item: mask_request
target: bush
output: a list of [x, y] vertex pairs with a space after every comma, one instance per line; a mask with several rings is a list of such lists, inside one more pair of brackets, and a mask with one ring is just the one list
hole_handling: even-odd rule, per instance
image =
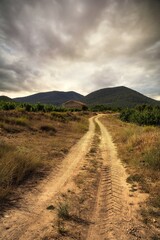
[[64, 219], [69, 219], [70, 216], [69, 211], [69, 205], [65, 202], [60, 202], [57, 208], [58, 213], [58, 217]]
[[127, 122], [132, 122], [141, 125], [160, 125], [160, 108], [158, 107], [154, 107], [147, 105], [141, 105], [143, 106], [138, 106], [133, 109], [126, 109], [121, 112], [120, 117], [121, 120]]
[[159, 146], [160, 146], [157, 142], [157, 144], [152, 150], [147, 152], [147, 154], [146, 152], [143, 159], [144, 161], [146, 166], [152, 168], [154, 170], [158, 170], [159, 172], [160, 168], [160, 150]]
[[57, 132], [55, 128], [51, 125], [47, 124], [49, 125], [42, 125], [40, 128], [40, 130], [47, 132], [57, 133], [55, 132]]
[[52, 112], [51, 115], [52, 120], [60, 121], [66, 123], [64, 122], [73, 121], [78, 121], [80, 118], [73, 114], [74, 113], [68, 112]]

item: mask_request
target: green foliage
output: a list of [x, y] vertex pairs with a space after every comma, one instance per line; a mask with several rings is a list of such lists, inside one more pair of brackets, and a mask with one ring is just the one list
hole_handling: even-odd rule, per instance
[[99, 112], [110, 111], [115, 112], [116, 111], [120, 111], [120, 108], [114, 107], [114, 106], [100, 105], [93, 105], [95, 106], [91, 106], [89, 109], [90, 111], [95, 112]]
[[0, 101], [0, 110], [4, 110], [8, 111], [9, 110], [19, 110], [29, 112], [55, 112], [53, 111], [58, 112], [65, 112], [68, 110], [62, 107], [58, 107], [50, 104], [44, 104], [36, 103], [38, 104], [22, 103], [10, 102]]
[[144, 105], [140, 105], [136, 107], [131, 109], [126, 109], [121, 112], [120, 117], [121, 120], [127, 122], [132, 122], [141, 125], [160, 125], [160, 107], [158, 106]]
[[17, 104], [13, 102], [9, 102], [1, 101], [0, 104], [0, 110], [12, 110], [16, 109]]

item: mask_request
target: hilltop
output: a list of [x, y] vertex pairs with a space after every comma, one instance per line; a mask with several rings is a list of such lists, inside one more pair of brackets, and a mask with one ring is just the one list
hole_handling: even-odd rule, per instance
[[75, 100], [79, 101], [83, 100], [84, 96], [80, 94], [73, 91], [66, 92], [60, 91], [53, 91], [49, 92], [45, 92], [39, 93], [24, 97], [18, 98], [13, 99], [17, 102], [21, 102], [34, 103], [39, 103], [45, 104], [61, 105], [65, 102], [71, 100]]
[[121, 86], [120, 87], [106, 88], [95, 91], [89, 94], [85, 97], [85, 102], [89, 105], [97, 105], [101, 104], [110, 106], [119, 107], [133, 107], [137, 105], [142, 104], [159, 105], [159, 101], [157, 101], [148, 97], [147, 97], [140, 93], [127, 87]]
[[[95, 91], [85, 96], [73, 91], [66, 92], [60, 91], [55, 91], [45, 92], [39, 93], [24, 97], [17, 98], [13, 99], [13, 100], [17, 102], [28, 103], [33, 103], [52, 104], [57, 106], [61, 106], [64, 103], [70, 100], [80, 101], [90, 106], [99, 105], [105, 105], [113, 107], [133, 107], [137, 105], [143, 104], [156, 105], [160, 105], [160, 102], [150, 98], [136, 91], [126, 87], [122, 86], [119, 87], [107, 88], [106, 88]], [[6, 97], [4, 98], [6, 98], [11, 101], [12, 100]]]
[[14, 100], [6, 96], [0, 96], [0, 101], [9, 102], [13, 101]]

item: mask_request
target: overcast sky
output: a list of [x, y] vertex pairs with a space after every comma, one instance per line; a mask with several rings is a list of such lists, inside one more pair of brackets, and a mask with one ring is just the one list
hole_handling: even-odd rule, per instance
[[68, 91], [73, 90], [82, 94], [86, 94], [101, 88], [119, 86], [127, 86], [155, 99], [160, 99], [160, 0], [0, 0], [0, 95], [7, 95], [12, 97], [28, 95], [36, 92], [57, 90]]

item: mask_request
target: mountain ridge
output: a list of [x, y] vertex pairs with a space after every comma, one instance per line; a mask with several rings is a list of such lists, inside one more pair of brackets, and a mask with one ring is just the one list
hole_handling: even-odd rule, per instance
[[20, 98], [15, 98], [14, 100], [17, 102], [37, 103], [37, 102], [45, 104], [49, 104], [60, 105], [67, 101], [71, 100], [71, 99], [75, 100], [79, 100], [83, 99], [84, 96], [80, 94], [73, 91], [63, 92], [65, 91], [51, 91], [47, 92], [44, 92], [38, 93], [24, 97]]
[[8, 102], [12, 102], [14, 100], [12, 99], [7, 96], [2, 95], [1, 97], [0, 95], [0, 101]]
[[70, 100], [80, 101], [85, 103], [89, 106], [98, 105], [104, 105], [116, 107], [133, 107], [137, 105], [142, 104], [160, 105], [160, 101], [155, 100], [144, 95], [134, 90], [124, 86], [119, 86], [117, 87], [103, 88], [92, 92], [85, 96], [74, 91], [67, 91], [69, 92], [61, 91], [56, 91], [42, 92], [30, 95], [25, 97], [21, 97], [12, 99], [16, 102], [29, 103], [33, 103], [51, 104], [55, 105], [60, 106], [65, 102], [69, 101]]
[[117, 86], [119, 87], [109, 88], [105, 88], [97, 90], [89, 94], [85, 97], [85, 102], [89, 105], [96, 105], [100, 103], [101, 104], [108, 105], [116, 107], [133, 107], [139, 104], [148, 104], [159, 105], [160, 103], [159, 101], [155, 100], [144, 95], [135, 90], [129, 88], [124, 86]]

